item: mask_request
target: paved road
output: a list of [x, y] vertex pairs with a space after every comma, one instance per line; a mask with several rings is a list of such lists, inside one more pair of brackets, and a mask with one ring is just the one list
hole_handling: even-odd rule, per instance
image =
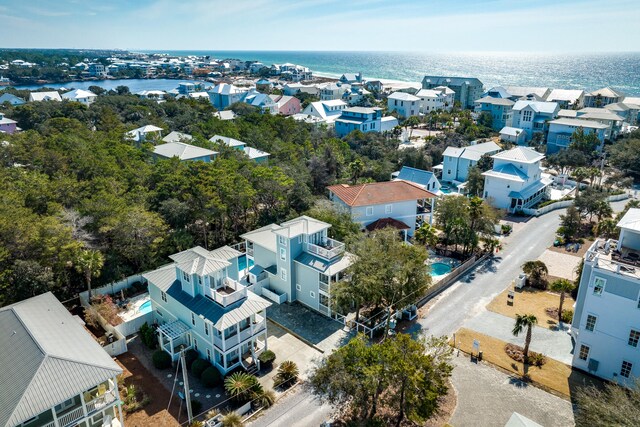
[[289, 426], [293, 427], [314, 426], [319, 426], [325, 421], [329, 420], [333, 409], [327, 405], [323, 405], [301, 386], [297, 388], [281, 399], [272, 407], [266, 411], [254, 421], [248, 424], [249, 427], [266, 427]]

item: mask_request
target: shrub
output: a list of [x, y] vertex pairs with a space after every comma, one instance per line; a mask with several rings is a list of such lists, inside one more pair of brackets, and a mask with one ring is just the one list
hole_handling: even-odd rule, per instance
[[204, 427], [204, 423], [203, 422], [198, 420], [193, 420], [189, 426], [190, 427]]
[[263, 390], [262, 393], [258, 394], [255, 399], [254, 402], [257, 407], [268, 408], [274, 404], [276, 396], [274, 390]]
[[537, 353], [531, 352], [528, 358], [529, 365], [530, 364], [539, 367], [540, 367], [546, 363], [546, 359], [544, 355], [540, 353]]
[[191, 369], [191, 367], [193, 363], [197, 358], [198, 360], [199, 355], [197, 351], [193, 349], [189, 349], [185, 354], [185, 360], [187, 368], [187, 369]]
[[143, 343], [147, 348], [151, 349], [155, 349], [158, 344], [154, 328], [150, 326], [146, 322], [140, 327], [139, 332], [140, 338]]
[[122, 385], [120, 388], [120, 393], [122, 401], [122, 407], [125, 413], [129, 414], [137, 411], [141, 409], [145, 406], [150, 403], [150, 398], [143, 392], [138, 390], [135, 385], [132, 384], [127, 386]]
[[284, 361], [279, 367], [276, 375], [274, 378], [274, 386], [277, 387], [279, 386], [286, 387], [290, 386], [292, 383], [296, 381], [299, 374], [299, 371], [297, 366], [294, 362], [290, 361]]
[[243, 427], [244, 425], [242, 421], [242, 418], [238, 413], [234, 412], [229, 412], [223, 416], [221, 421], [223, 427]]
[[[191, 403], [192, 413], [194, 416], [199, 415], [202, 408], [202, 405], [200, 401], [193, 399], [191, 399]], [[184, 405], [185, 409], [186, 412], [186, 405]]]
[[211, 366], [204, 370], [200, 378], [204, 386], [210, 388], [216, 387], [222, 383], [222, 378], [220, 373], [216, 367]]
[[198, 378], [201, 378], [202, 375], [205, 370], [211, 366], [211, 364], [207, 361], [201, 358], [197, 358], [192, 364], [191, 366], [191, 370], [192, 374]]
[[571, 323], [573, 318], [573, 310], [563, 310], [562, 315], [562, 321], [565, 323]]
[[169, 354], [162, 350], [158, 350], [153, 353], [152, 359], [154, 366], [158, 369], [166, 369], [172, 366], [172, 360]]
[[263, 389], [256, 377], [244, 372], [237, 372], [225, 378], [225, 391], [237, 402], [245, 402], [263, 393]]
[[259, 361], [267, 367], [271, 367], [273, 363], [276, 358], [276, 356], [274, 352], [270, 350], [266, 350], [258, 356]]

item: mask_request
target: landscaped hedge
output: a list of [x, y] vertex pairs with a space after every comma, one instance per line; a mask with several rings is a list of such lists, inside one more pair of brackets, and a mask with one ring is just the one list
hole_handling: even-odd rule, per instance
[[205, 369], [200, 378], [202, 383], [205, 387], [212, 388], [222, 384], [222, 377], [220, 373], [216, 367], [211, 366]]
[[185, 360], [187, 368], [187, 369], [191, 369], [191, 367], [194, 361], [198, 359], [199, 355], [197, 351], [193, 349], [190, 349], [186, 351], [185, 356]]
[[200, 378], [205, 370], [211, 366], [211, 364], [207, 361], [201, 358], [198, 358], [193, 362], [191, 366], [191, 370], [192, 374], [198, 378]]
[[158, 369], [166, 369], [172, 366], [172, 360], [169, 354], [162, 350], [158, 350], [153, 353], [152, 359], [153, 365]]
[[258, 356], [258, 358], [261, 363], [265, 367], [271, 367], [273, 363], [276, 358], [276, 356], [274, 352], [270, 350], [266, 350]]
[[149, 326], [146, 322], [140, 327], [139, 332], [140, 338], [143, 343], [146, 347], [150, 349], [154, 349], [157, 347], [158, 343], [155, 329], [151, 326]]

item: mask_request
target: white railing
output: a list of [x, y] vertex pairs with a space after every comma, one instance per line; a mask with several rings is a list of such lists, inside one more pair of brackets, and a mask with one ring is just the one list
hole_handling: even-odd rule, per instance
[[59, 417], [58, 418], [58, 422], [61, 427], [65, 427], [73, 424], [84, 417], [83, 407], [79, 407], [68, 413]]
[[319, 245], [311, 243], [306, 243], [305, 248], [306, 252], [313, 254], [325, 259], [330, 260], [344, 253], [345, 249], [344, 243], [334, 240], [335, 239], [326, 238], [321, 246]]
[[319, 290], [320, 290], [328, 294], [329, 294], [329, 285], [321, 282], [319, 282]]
[[233, 289], [234, 292], [228, 293], [223, 293], [219, 292], [215, 289], [209, 289], [209, 296], [216, 302], [223, 306], [227, 306], [236, 302], [246, 297], [246, 287], [240, 283], [227, 277], [223, 279], [222, 285], [228, 288]]
[[96, 398], [86, 403], [87, 412], [90, 413], [104, 408], [117, 399], [113, 390], [110, 390], [103, 395]]
[[322, 304], [319, 304], [319, 311], [324, 314], [328, 316], [330, 314], [329, 307], [326, 306]]
[[42, 427], [55, 427], [55, 423], [56, 422], [52, 421], [48, 423], [43, 425]]

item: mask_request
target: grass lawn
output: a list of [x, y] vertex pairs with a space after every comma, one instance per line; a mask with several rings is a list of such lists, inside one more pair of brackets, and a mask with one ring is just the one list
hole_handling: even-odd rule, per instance
[[[494, 312], [513, 318], [518, 314], [534, 314], [538, 320], [538, 326], [554, 329], [557, 327], [558, 322], [546, 314], [545, 308], [558, 308], [560, 296], [557, 294], [528, 287], [521, 290], [515, 290], [514, 295], [514, 305], [507, 305], [507, 298], [508, 292], [515, 289], [511, 286], [500, 294], [492, 301], [487, 305], [487, 309]], [[570, 294], [566, 294], [563, 307], [563, 310], [571, 309], [575, 301], [572, 299]]]
[[477, 339], [480, 344], [480, 349], [483, 353], [483, 360], [521, 377], [526, 376], [537, 385], [544, 389], [569, 398], [574, 394], [577, 388], [587, 385], [594, 385], [601, 386], [602, 382], [589, 376], [573, 370], [567, 365], [550, 358], [546, 358], [546, 362], [542, 367], [526, 366], [510, 358], [504, 351], [505, 342], [497, 339], [462, 327], [455, 334], [457, 348], [466, 353], [472, 353], [473, 340]]

